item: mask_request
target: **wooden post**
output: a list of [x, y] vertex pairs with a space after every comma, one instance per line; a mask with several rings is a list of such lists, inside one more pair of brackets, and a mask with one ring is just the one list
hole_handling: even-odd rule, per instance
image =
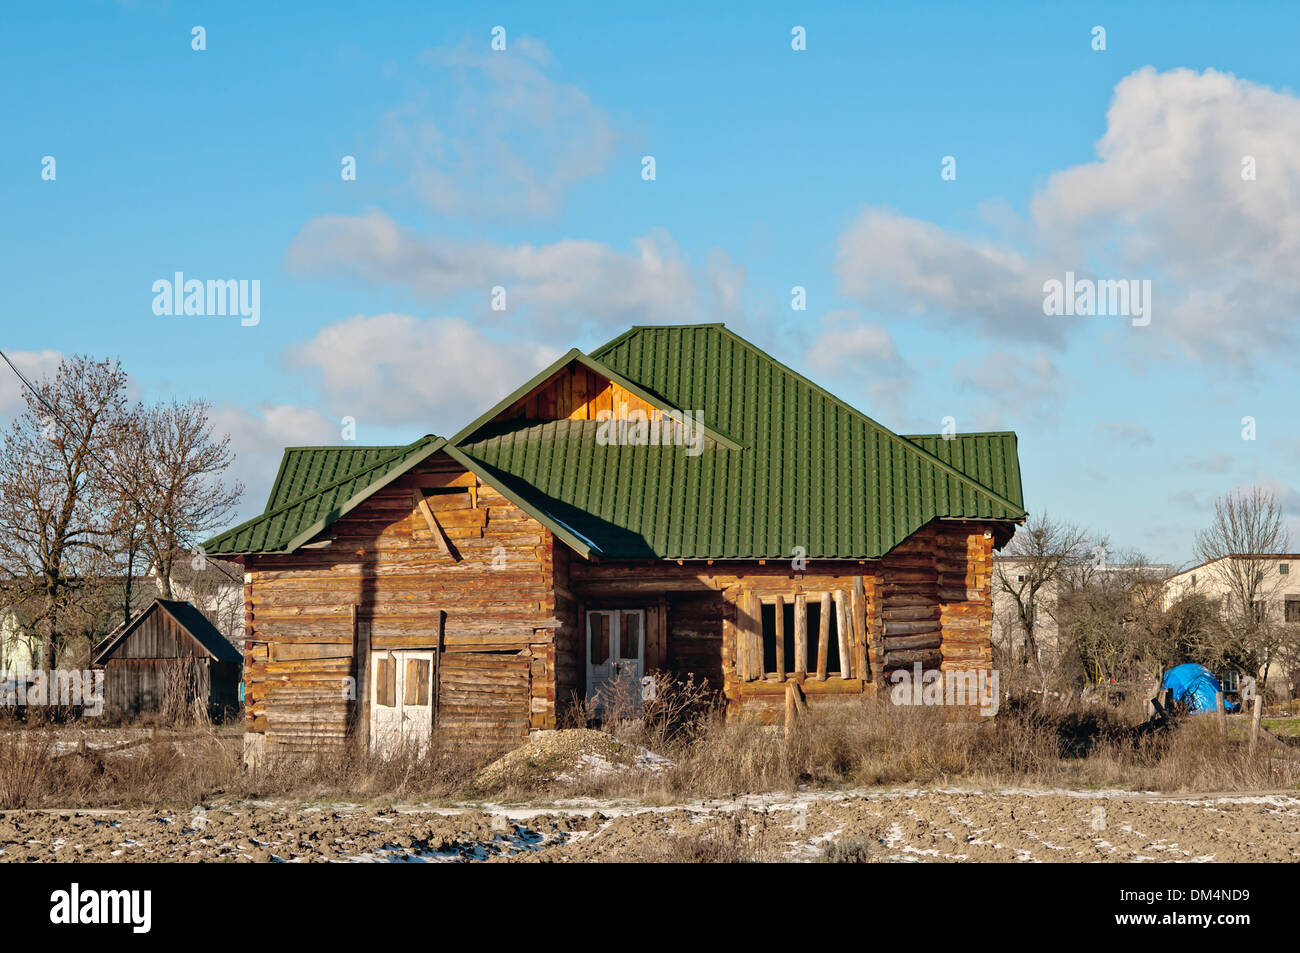
[[1216, 693], [1216, 715], [1219, 726], [1221, 738], [1226, 741], [1227, 736], [1226, 713], [1225, 715], [1224, 693], [1220, 691]]
[[369, 730], [370, 726], [369, 703], [369, 670], [368, 665], [371, 640], [371, 622], [358, 620], [355, 625], [356, 663], [356, 695], [358, 738], [359, 750], [364, 753], [369, 753]]
[[785, 708], [784, 712], [785, 720], [785, 736], [788, 738], [793, 732], [796, 713], [796, 706], [794, 692], [797, 684], [792, 682], [787, 684], [785, 695]]
[[749, 681], [749, 642], [745, 636], [745, 629], [741, 624], [741, 616], [745, 616], [745, 601], [744, 594], [738, 594], [736, 598], [736, 623], [732, 625], [732, 633], [735, 638], [736, 668], [736, 678], [741, 681]]
[[867, 607], [867, 602], [863, 577], [859, 575], [854, 578], [851, 603], [852, 626], [854, 649], [854, 668], [857, 677], [866, 682], [870, 677], [867, 648], [867, 629], [865, 616]]
[[737, 600], [738, 623], [737, 628], [738, 658], [744, 658], [741, 681], [751, 681], [762, 677], [762, 652], [760, 623], [754, 617], [754, 607], [757, 602], [757, 597], [751, 590], [742, 590]]
[[808, 668], [807, 617], [806, 595], [798, 593], [795, 598], [794, 619], [794, 630], [795, 672], [800, 675], [806, 675]]
[[777, 595], [775, 603], [775, 651], [777, 675], [778, 681], [784, 681], [786, 670], [785, 647], [784, 639], [785, 635], [784, 624], [784, 600], [781, 595]]
[[832, 610], [832, 598], [830, 592], [823, 592], [820, 601], [817, 665], [816, 678], [823, 681], [827, 676], [828, 670], [829, 632], [830, 615]]
[[1249, 751], [1250, 756], [1253, 758], [1257, 750], [1259, 733], [1261, 724], [1262, 708], [1262, 693], [1256, 693], [1254, 699], [1253, 705], [1252, 720], [1250, 732]]
[[840, 657], [840, 677], [846, 680], [853, 678], [853, 662], [852, 633], [847, 594], [844, 590], [834, 590], [834, 600], [837, 623], [837, 632]]

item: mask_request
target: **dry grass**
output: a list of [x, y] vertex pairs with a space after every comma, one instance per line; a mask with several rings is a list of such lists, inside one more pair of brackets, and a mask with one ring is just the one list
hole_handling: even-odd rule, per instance
[[[674, 762], [660, 771], [629, 771], [525, 790], [490, 792], [504, 798], [627, 796], [662, 805], [691, 798], [793, 790], [800, 787], [971, 785], [984, 787], [1117, 788], [1175, 793], [1296, 788], [1300, 783], [1300, 750], [1280, 743], [1263, 743], [1252, 757], [1238, 724], [1224, 739], [1213, 716], [1188, 717], [1168, 731], [1141, 726], [1139, 712], [1071, 702], [1007, 704], [995, 719], [954, 720], [950, 709], [894, 706], [868, 699], [814, 709], [788, 736], [782, 728], [726, 719], [716, 702], [698, 683], [662, 683], [640, 718], [631, 709], [606, 711], [602, 729], [624, 744], [648, 748]], [[268, 759], [254, 772], [240, 769], [240, 733], [205, 727], [163, 734], [122, 752], [104, 753], [56, 746], [59, 730], [0, 724], [0, 808], [182, 806], [228, 799], [272, 798], [388, 803], [399, 801], [443, 802], [483, 797], [475, 779], [489, 758], [452, 751], [400, 751], [383, 758], [351, 749], [303, 757]], [[662, 849], [670, 854], [706, 859], [730, 855], [728, 831], [701, 830]]]
[[196, 804], [224, 789], [238, 774], [237, 748], [211, 730], [191, 732], [183, 735], [164, 734], [140, 744], [110, 752], [60, 742], [58, 732], [32, 728], [0, 732], [0, 809], [48, 807], [163, 806]]
[[694, 713], [669, 734], [648, 717], [643, 725], [630, 717], [606, 723], [606, 728], [627, 743], [643, 745], [675, 761], [673, 767], [660, 773], [597, 778], [566, 788], [567, 793], [595, 796], [627, 796], [664, 803], [685, 797], [793, 790], [798, 787], [967, 785], [1084, 788], [1111, 787], [1168, 792], [1276, 789], [1300, 786], [1300, 751], [1263, 744], [1255, 757], [1249, 755], [1243, 730], [1223, 739], [1212, 716], [1190, 717], [1168, 731], [1142, 724], [1142, 710], [1136, 703], [1120, 708], [1071, 700], [1030, 700], [1006, 705], [995, 719], [954, 718], [953, 710], [936, 707], [898, 707], [866, 697], [815, 709], [788, 735], [780, 728], [724, 718], [720, 709], [699, 705], [693, 688], [685, 690], [692, 704], [663, 703], [666, 708]]

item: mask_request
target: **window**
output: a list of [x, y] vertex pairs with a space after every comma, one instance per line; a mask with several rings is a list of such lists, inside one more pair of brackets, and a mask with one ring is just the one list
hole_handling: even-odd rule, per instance
[[[761, 605], [763, 672], [773, 674], [816, 673], [819, 669], [819, 662], [822, 604], [819, 598], [815, 596], [806, 600], [804, 619], [806, 658], [799, 658], [796, 621], [796, 604], [793, 596], [784, 600], [783, 613], [780, 628], [780, 650], [778, 654], [778, 629], [775, 603], [765, 603]], [[837, 611], [832, 600], [828, 617], [826, 670], [828, 674], [839, 674], [841, 670]]]
[[1278, 570], [1279, 574], [1289, 574], [1289, 564], [1284, 562], [1278, 564]]
[[1288, 597], [1285, 602], [1285, 621], [1289, 623], [1296, 622], [1300, 622], [1300, 598]]
[[1026, 580], [1026, 574], [1018, 574], [1016, 578], [1017, 583], [1024, 583]]

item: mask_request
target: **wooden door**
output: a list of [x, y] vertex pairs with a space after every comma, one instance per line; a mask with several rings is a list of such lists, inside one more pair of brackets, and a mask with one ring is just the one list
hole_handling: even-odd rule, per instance
[[371, 750], [376, 753], [391, 753], [404, 747], [412, 747], [419, 752], [426, 749], [432, 736], [433, 706], [434, 654], [432, 650], [389, 650], [372, 652], [370, 661], [372, 676], [370, 699]]
[[627, 692], [627, 702], [635, 712], [640, 710], [645, 663], [645, 609], [612, 609], [608, 610], [588, 610], [586, 614], [587, 701], [600, 714], [613, 699], [613, 692], [618, 688]]

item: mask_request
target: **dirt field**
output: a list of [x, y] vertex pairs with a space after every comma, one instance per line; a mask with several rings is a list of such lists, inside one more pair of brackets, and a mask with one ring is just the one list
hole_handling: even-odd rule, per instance
[[876, 861], [1108, 861], [1129, 862], [1300, 861], [1300, 796], [1285, 794], [1173, 797], [1126, 793], [900, 791], [755, 797], [654, 808], [616, 802], [567, 802], [529, 807], [484, 805], [461, 809], [398, 808], [381, 810], [342, 806], [303, 808], [261, 803], [178, 812], [123, 811], [69, 812], [10, 811], [0, 817], [0, 861], [364, 861], [433, 862], [482, 861], [751, 860], [819, 861], [830, 843], [839, 840], [852, 858]]

